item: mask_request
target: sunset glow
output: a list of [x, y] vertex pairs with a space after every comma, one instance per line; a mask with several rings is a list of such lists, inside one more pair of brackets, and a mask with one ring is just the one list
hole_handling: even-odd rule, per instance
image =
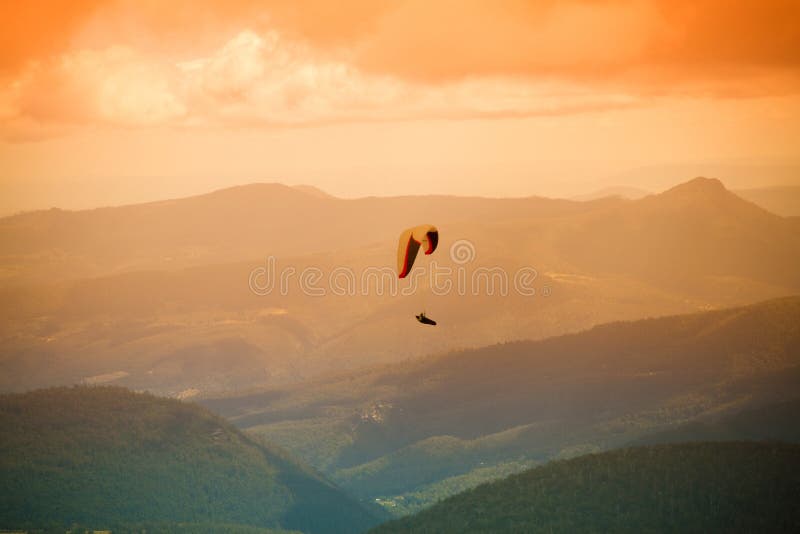
[[800, 0], [0, 0], [0, 532], [405, 534], [419, 532], [462, 534], [613, 532], [790, 532], [800, 525], [800, 32]]

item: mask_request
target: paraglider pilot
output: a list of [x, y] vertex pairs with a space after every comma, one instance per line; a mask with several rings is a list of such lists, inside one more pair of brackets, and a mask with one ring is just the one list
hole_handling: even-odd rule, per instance
[[424, 311], [418, 315], [415, 316], [418, 321], [423, 324], [432, 325], [434, 326], [437, 325], [436, 321], [431, 319], [426, 316]]

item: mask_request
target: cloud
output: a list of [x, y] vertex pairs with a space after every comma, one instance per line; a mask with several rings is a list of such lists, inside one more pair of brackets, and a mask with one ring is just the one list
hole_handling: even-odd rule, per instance
[[719, 0], [509, 0], [502, 2], [463, 0], [375, 2], [360, 0], [294, 2], [287, 0], [222, 0], [159, 2], [147, 0], [54, 1], [26, 4], [3, 21], [4, 52], [0, 57], [0, 128], [5, 139], [27, 139], [87, 124], [138, 127], [157, 124], [185, 126], [226, 125], [298, 126], [330, 122], [404, 120], [424, 118], [518, 117], [582, 112], [642, 105], [664, 96], [739, 97], [797, 94], [800, 82], [800, 3], [786, 0], [726, 2]]
[[800, 3], [793, 0], [640, 0], [510, 0], [499, 2], [488, 0], [408, 0], [384, 4], [392, 7], [369, 15], [360, 26], [341, 24], [338, 38], [332, 37], [330, 27], [324, 31], [286, 16], [277, 20], [294, 25], [308, 41], [324, 46], [332, 42], [348, 42], [354, 51], [353, 63], [366, 70], [431, 82], [486, 76], [552, 77], [567, 81], [626, 85], [631, 90], [649, 91], [653, 85], [682, 87], [721, 79], [746, 85], [753, 72], [763, 76], [763, 70], [797, 72], [800, 66]]
[[191, 79], [194, 73], [199, 74], [194, 80], [203, 91], [222, 99], [240, 97], [264, 76], [269, 56], [278, 53], [277, 35], [270, 33], [263, 38], [251, 31], [243, 31], [232, 39], [210, 57], [179, 63], [178, 67]]
[[392, 76], [366, 73], [342, 61], [321, 56], [313, 48], [281, 38], [276, 32], [258, 33], [245, 29], [206, 55], [174, 62], [120, 45], [104, 49], [73, 51], [32, 66], [0, 95], [0, 124], [6, 139], [29, 140], [39, 131], [43, 138], [79, 125], [93, 124], [135, 127], [166, 124], [187, 127], [205, 125], [228, 126], [299, 126], [348, 121], [381, 121], [448, 118], [516, 117], [578, 112], [634, 105], [636, 100], [624, 94], [603, 93], [554, 83], [493, 77], [434, 84], [414, 83]]
[[44, 59], [54, 54], [59, 54], [69, 47], [71, 38], [86, 22], [99, 7], [107, 2], [103, 0], [27, 0], [18, 2], [10, 1], [0, 2], [0, 81], [6, 76], [12, 76], [25, 68], [28, 62]]
[[20, 140], [50, 137], [66, 131], [72, 126], [84, 124], [110, 124], [130, 127], [160, 124], [183, 117], [187, 112], [176, 89], [176, 69], [151, 60], [126, 47], [117, 46], [102, 50], [85, 50], [68, 53], [30, 68], [19, 78], [0, 91], [0, 126], [5, 139]]
[[547, 75], [584, 76], [599, 69], [608, 71], [638, 59], [650, 35], [658, 23], [658, 13], [651, 4], [643, 2], [459, 2], [447, 0], [434, 3], [410, 0], [382, 18], [377, 29], [359, 45], [356, 62], [371, 71], [392, 72], [413, 79], [435, 81], [490, 75], [541, 76]]
[[798, 70], [800, 63], [800, 3], [793, 0], [519, 0], [436, 0], [403, 0], [376, 2], [369, 0], [303, 0], [174, 0], [167, 3], [154, 0], [34, 0], [1, 3], [0, 31], [3, 41], [0, 71], [73, 48], [103, 48], [117, 43], [140, 49], [145, 44], [165, 52], [209, 46], [213, 48], [245, 27], [261, 35], [273, 29], [289, 40], [304, 43], [327, 54], [334, 54], [349, 64], [367, 72], [432, 83], [484, 76], [551, 77], [581, 83], [626, 83], [632, 91], [637, 86], [666, 86], [724, 78], [745, 83], [752, 73], [767, 70]]

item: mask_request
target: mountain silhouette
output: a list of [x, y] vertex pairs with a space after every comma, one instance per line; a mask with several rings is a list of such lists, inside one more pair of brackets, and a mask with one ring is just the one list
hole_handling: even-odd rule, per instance
[[[254, 184], [178, 200], [77, 212], [51, 211], [29, 213], [0, 220], [2, 282], [0, 286], [0, 336], [6, 348], [0, 391], [87, 381], [113, 380], [115, 384], [169, 394], [211, 393], [297, 382], [327, 373], [501, 342], [542, 338], [577, 331], [602, 323], [737, 305], [800, 293], [800, 226], [796, 220], [774, 215], [726, 190], [719, 181], [700, 178], [639, 200], [608, 198], [585, 202], [536, 198], [506, 199], [437, 196], [340, 199], [277, 184]], [[450, 272], [451, 289], [435, 295], [425, 275], [412, 295], [401, 293], [411, 285], [405, 280], [381, 292], [364, 274], [376, 268], [393, 280], [398, 229], [432, 220], [441, 230], [438, 252], [419, 263], [419, 273], [433, 261]], [[279, 272], [291, 271], [285, 295], [278, 288], [263, 296], [252, 291], [252, 274], [272, 257]], [[327, 296], [310, 296], [299, 288], [300, 274], [308, 268], [322, 274], [316, 284]], [[352, 294], [334, 295], [330, 276], [341, 269], [353, 276]], [[533, 294], [522, 294], [513, 284], [519, 269], [534, 269]], [[422, 336], [413, 317], [424, 309], [441, 323]], [[475, 253], [471, 262], [457, 263], [451, 256], [451, 247], [467, 245]], [[482, 268], [505, 276], [505, 288], [498, 282], [476, 276]], [[463, 272], [464, 289], [454, 286]]]

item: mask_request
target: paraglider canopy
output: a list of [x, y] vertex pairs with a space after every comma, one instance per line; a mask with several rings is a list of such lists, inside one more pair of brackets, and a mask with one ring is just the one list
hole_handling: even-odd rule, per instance
[[432, 225], [422, 225], [404, 230], [400, 237], [398, 247], [398, 274], [401, 279], [406, 277], [409, 273], [417, 256], [418, 250], [423, 247], [426, 255], [434, 252], [438, 244], [438, 231], [436, 227]]

